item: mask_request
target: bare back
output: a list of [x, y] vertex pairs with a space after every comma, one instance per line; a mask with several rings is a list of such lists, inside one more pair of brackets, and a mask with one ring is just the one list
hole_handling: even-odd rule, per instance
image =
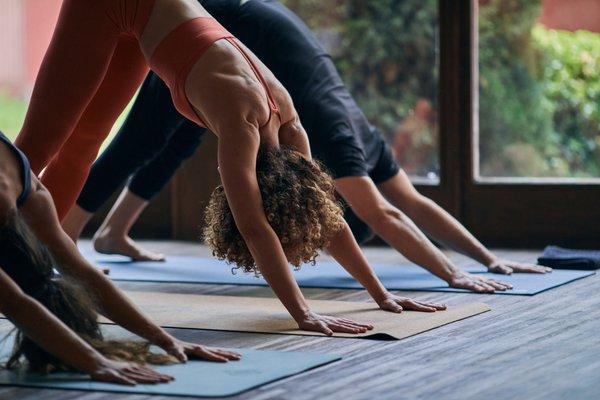
[[[185, 82], [185, 90], [187, 98], [198, 115], [210, 130], [218, 136], [225, 131], [239, 131], [241, 126], [253, 128], [260, 136], [261, 145], [277, 147], [280, 141], [280, 133], [282, 126], [291, 121], [297, 121], [297, 114], [287, 91], [264, 64], [247, 48], [243, 44], [236, 42], [250, 59], [270, 91], [278, 112], [274, 113], [270, 106], [267, 90], [242, 52], [227, 40], [218, 40], [205, 51], [192, 67]], [[141, 39], [141, 49], [148, 60], [164, 38], [181, 24], [198, 17], [210, 17], [209, 13], [195, 0], [157, 0]]]

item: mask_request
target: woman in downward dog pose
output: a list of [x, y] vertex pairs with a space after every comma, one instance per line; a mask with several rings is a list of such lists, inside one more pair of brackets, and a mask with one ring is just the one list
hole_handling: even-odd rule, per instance
[[[187, 118], [215, 133], [219, 140], [218, 157], [224, 191], [236, 225], [255, 263], [275, 293], [302, 329], [315, 330], [330, 335], [335, 331], [353, 333], [365, 332], [373, 326], [341, 318], [320, 315], [310, 310], [288, 266], [288, 258], [310, 260], [318, 248], [325, 246], [361, 282], [382, 308], [397, 312], [403, 308], [430, 311], [445, 307], [409, 300], [387, 292], [366, 261], [346, 224], [339, 216], [339, 208], [330, 189], [330, 182], [312, 161], [307, 139], [288, 93], [267, 68], [214, 19], [196, 1], [174, 0], [104, 0], [93, 2], [65, 0], [53, 38], [37, 79], [24, 126], [16, 142], [30, 158], [33, 171], [37, 174], [46, 166], [42, 179], [56, 199], [60, 217], [64, 216], [75, 201], [100, 144], [146, 71], [145, 62], [168, 84], [176, 109]], [[262, 191], [257, 176], [258, 166], [264, 171], [285, 170], [295, 176], [290, 179], [306, 183], [301, 191], [291, 193], [274, 186], [266, 186], [274, 191]], [[296, 227], [295, 234], [284, 239], [295, 243], [283, 243], [269, 223], [272, 215], [283, 213], [283, 209], [265, 214], [263, 200], [295, 210], [286, 221]], [[280, 196], [294, 203], [273, 199]], [[289, 256], [284, 247], [296, 251]]]
[[[309, 138], [312, 151], [334, 175], [336, 190], [350, 205], [345, 216], [357, 240], [366, 240], [374, 231], [411, 260], [446, 281], [450, 286], [481, 292], [510, 289], [510, 285], [461, 271], [423, 235], [416, 225], [447, 246], [471, 257], [495, 272], [507, 274], [513, 272], [550, 272], [549, 268], [500, 259], [488, 250], [457, 221], [436, 204], [418, 193], [394, 160], [389, 147], [377, 129], [370, 124], [344, 85], [330, 57], [309, 29], [293, 12], [274, 0], [202, 0], [201, 4], [259, 57], [289, 91]], [[96, 162], [77, 203], [63, 223], [70, 236], [76, 240], [85, 224], [98, 209], [132, 173], [132, 178], [95, 238], [97, 251], [123, 254], [139, 260], [160, 260], [164, 256], [139, 248], [128, 236], [128, 230], [152, 197], [167, 183], [183, 159], [193, 154], [205, 130], [198, 128], [178, 113], [173, 106], [167, 88], [155, 74], [149, 74], [128, 117], [114, 141]], [[214, 224], [208, 232], [212, 245], [218, 245], [219, 253], [224, 256], [228, 248], [228, 237], [219, 238], [220, 233], [230, 232]], [[221, 201], [214, 201], [213, 222], [222, 221], [226, 204]]]
[[[53, 369], [73, 369], [91, 374], [92, 379], [127, 384], [168, 382], [173, 378], [156, 372], [141, 364], [183, 362], [190, 356], [215, 361], [238, 360], [239, 354], [181, 341], [174, 338], [138, 310], [116, 286], [81, 256], [74, 244], [61, 228], [51, 197], [30, 170], [27, 159], [0, 131], [0, 311], [12, 321], [19, 331], [13, 352], [7, 364], [8, 368], [16, 366], [24, 356], [32, 369], [46, 373]], [[127, 342], [104, 342], [97, 320], [98, 310], [116, 323], [164, 349], [169, 356], [161, 356], [150, 353], [146, 344]], [[54, 269], [61, 273], [61, 277], [55, 276]]]

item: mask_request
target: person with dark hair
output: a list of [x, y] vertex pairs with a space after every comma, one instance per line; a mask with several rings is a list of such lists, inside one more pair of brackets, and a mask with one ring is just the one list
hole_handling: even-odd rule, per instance
[[[133, 305], [117, 287], [99, 271], [87, 262], [60, 226], [51, 196], [31, 171], [27, 157], [0, 132], [0, 310], [16, 327], [18, 331], [12, 355], [6, 364], [7, 369], [19, 365], [24, 357], [30, 369], [42, 372], [57, 370], [75, 370], [88, 373], [92, 379], [124, 384], [169, 382], [173, 377], [158, 373], [143, 364], [161, 364], [186, 361], [189, 356], [220, 362], [240, 359], [237, 353], [207, 347], [178, 340], [154, 323]], [[116, 323], [146, 339], [148, 343], [109, 341], [104, 340], [97, 320], [99, 312]], [[153, 354], [149, 351], [149, 342], [166, 350], [166, 355]]]
[[[490, 271], [506, 274], [514, 272], [551, 272], [549, 268], [500, 259], [487, 249], [456, 220], [431, 200], [419, 194], [395, 161], [390, 149], [379, 131], [370, 124], [343, 83], [330, 57], [308, 27], [290, 10], [275, 0], [202, 0], [201, 4], [242, 42], [258, 56], [288, 90], [310, 141], [311, 151], [333, 174], [337, 191], [349, 205], [344, 216], [357, 240], [363, 243], [376, 233], [398, 251], [455, 287], [481, 292], [510, 289], [510, 285], [461, 271], [437, 248], [432, 244], [416, 225], [445, 245], [469, 256], [488, 267]], [[130, 177], [129, 183], [94, 238], [94, 245], [99, 252], [124, 254], [136, 260], [159, 260], [164, 256], [139, 248], [128, 235], [129, 230], [149, 201], [170, 179], [183, 159], [192, 155], [204, 131], [192, 125], [174, 109], [167, 88], [152, 72], [146, 79], [129, 115], [113, 142], [95, 163], [76, 205], [62, 223], [70, 236], [76, 240], [87, 222], [103, 203]], [[249, 267], [248, 248], [240, 245], [238, 235], [229, 222], [231, 217], [219, 189], [208, 208], [209, 223], [205, 232], [209, 243], [221, 255], [229, 254], [245, 268]], [[281, 224], [283, 236], [287, 224]]]

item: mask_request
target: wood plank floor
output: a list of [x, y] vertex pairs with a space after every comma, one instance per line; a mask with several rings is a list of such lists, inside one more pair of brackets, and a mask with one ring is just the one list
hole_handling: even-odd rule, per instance
[[[236, 399], [434, 399], [600, 399], [600, 276], [596, 275], [532, 297], [464, 294], [456, 293], [428, 293], [406, 292], [406, 296], [455, 304], [481, 300], [492, 306], [492, 311], [400, 341], [384, 342], [360, 339], [340, 339], [226, 332], [171, 330], [177, 337], [214, 346], [247, 347], [263, 349], [296, 350], [339, 354], [344, 357], [342, 361], [247, 392]], [[168, 399], [164, 397], [12, 388], [0, 388], [0, 399], [78, 399], [93, 400], [116, 399], [121, 400]], [[224, 285], [201, 285], [121, 283], [121, 287], [128, 290], [148, 290], [183, 293], [242, 295], [266, 295], [266, 290], [259, 288]], [[308, 298], [319, 299], [369, 301], [365, 291], [347, 290], [309, 289], [304, 291]], [[206, 255], [210, 252], [204, 247], [187, 243], [147, 242], [153, 248], [169, 254]], [[382, 248], [366, 248], [367, 256], [374, 262], [391, 263], [402, 259], [394, 251]], [[498, 251], [504, 256], [519, 260], [535, 261], [536, 251]], [[448, 253], [458, 265], [465, 266], [473, 262], [460, 255]]]

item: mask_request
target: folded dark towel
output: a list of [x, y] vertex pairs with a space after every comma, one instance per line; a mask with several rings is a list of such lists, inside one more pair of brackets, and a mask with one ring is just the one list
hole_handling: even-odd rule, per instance
[[559, 269], [570, 269], [591, 270], [600, 269], [600, 250], [588, 250], [568, 249], [555, 246], [547, 246], [544, 250], [542, 255], [538, 259], [538, 264]]

